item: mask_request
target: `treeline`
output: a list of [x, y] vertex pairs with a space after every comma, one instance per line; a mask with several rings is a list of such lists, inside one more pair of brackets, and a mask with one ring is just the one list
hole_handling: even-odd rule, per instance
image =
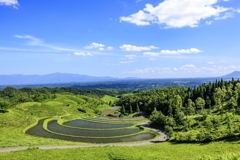
[[45, 87], [41, 88], [25, 88], [17, 89], [13, 87], [9, 86], [0, 91], [0, 113], [3, 113], [7, 111], [7, 109], [19, 103], [28, 102], [40, 102], [49, 99], [53, 99], [57, 97], [56, 93], [57, 94], [66, 93], [71, 93], [75, 95], [82, 95], [99, 98], [104, 96], [105, 95], [110, 95], [114, 96], [118, 92], [111, 90], [95, 89], [91, 89], [83, 88], [85, 89], [79, 88], [67, 88], [63, 87], [59, 88], [49, 88]]
[[126, 114], [142, 111], [150, 115], [150, 119], [152, 123], [160, 127], [163, 127], [172, 140], [185, 142], [194, 141], [210, 141], [230, 137], [238, 136], [240, 132], [240, 81], [233, 79], [230, 81], [217, 80], [208, 84], [203, 84], [197, 87], [192, 88], [186, 87], [169, 87], [161, 89], [149, 90], [144, 91], [131, 95], [121, 97], [116, 104], [122, 106], [121, 112]]

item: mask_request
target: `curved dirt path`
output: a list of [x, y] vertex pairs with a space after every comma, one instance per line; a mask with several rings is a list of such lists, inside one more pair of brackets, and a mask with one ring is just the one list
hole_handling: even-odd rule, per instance
[[153, 128], [149, 126], [150, 124], [150, 122], [146, 123], [141, 124], [141, 126], [144, 126], [142, 127], [147, 128], [154, 131], [159, 133], [161, 135], [156, 139], [154, 139], [153, 141], [149, 141], [153, 143], [162, 142], [166, 141], [168, 138], [168, 137], [164, 132], [164, 130]]
[[38, 148], [43, 150], [54, 149], [61, 149], [78, 148], [84, 148], [95, 147], [112, 146], [144, 146], [153, 144], [166, 141], [168, 138], [168, 137], [164, 132], [163, 130], [153, 128], [149, 127], [149, 124], [151, 123], [144, 123], [140, 125], [144, 127], [160, 133], [160, 136], [156, 139], [151, 140], [153, 141], [148, 141], [129, 143], [131, 142], [125, 143], [115, 143], [97, 144], [91, 144], [73, 145], [68, 145], [50, 146], [39, 146], [21, 147], [14, 147], [4, 148], [0, 148], [0, 153], [3, 152], [8, 152], [15, 151], [26, 150], [30, 148]]

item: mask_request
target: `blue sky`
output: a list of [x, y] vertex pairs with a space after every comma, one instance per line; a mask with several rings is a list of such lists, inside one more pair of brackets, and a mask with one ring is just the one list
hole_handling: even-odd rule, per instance
[[13, 74], [22, 74], [26, 75], [35, 74], [42, 75], [56, 72], [82, 74], [96, 76], [131, 77], [152, 78], [164, 78], [205, 77], [220, 76], [240, 69], [240, 0], [234, 0], [115, 0], [73, 0], [69, 1], [65, 0], [0, 0], [0, 74], [8, 75]]

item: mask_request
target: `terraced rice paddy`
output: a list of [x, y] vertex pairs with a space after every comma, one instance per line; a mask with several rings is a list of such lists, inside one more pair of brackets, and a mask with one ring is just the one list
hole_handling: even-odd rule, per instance
[[122, 124], [106, 123], [100, 123], [92, 121], [84, 120], [74, 120], [69, 122], [63, 123], [63, 124], [67, 126], [77, 127], [82, 128], [97, 129], [109, 129], [116, 128], [114, 129], [120, 128], [124, 128], [133, 126], [135, 124]]
[[48, 138], [51, 138], [64, 140], [81, 142], [96, 143], [105, 143], [126, 142], [130, 142], [148, 140], [153, 139], [156, 135], [149, 132], [143, 131], [136, 127], [135, 128], [133, 123], [121, 123], [120, 121], [116, 123], [111, 123], [111, 121], [105, 120], [100, 120], [98, 123], [97, 118], [93, 118], [89, 119], [80, 119], [67, 122], [62, 125], [59, 125], [56, 120], [53, 120], [48, 123], [46, 131], [43, 127], [43, 124], [46, 119], [40, 120], [37, 125], [33, 127], [26, 131], [26, 134]]
[[132, 123], [136, 123], [140, 122], [136, 120], [137, 121], [130, 120], [132, 121], [126, 120], [114, 120], [108, 119], [110, 120], [105, 119], [91, 118], [84, 118], [83, 120], [89, 121], [92, 122], [101, 123], [105, 123], [110, 124], [108, 123], [115, 124], [131, 124], [133, 126], [135, 125]]
[[141, 117], [127, 118], [118, 118], [110, 117], [100, 116], [95, 118], [101, 120], [105, 120], [120, 121], [137, 121], [142, 120], [145, 118], [141, 116]]
[[91, 130], [87, 129], [73, 128], [62, 126], [57, 123], [55, 120], [48, 123], [48, 129], [53, 132], [69, 135], [73, 136], [98, 137], [104, 137], [121, 136], [130, 134], [134, 134], [140, 132], [141, 130], [137, 128], [126, 128], [122, 129], [106, 130], [102, 130], [96, 129], [98, 130], [92, 129]]

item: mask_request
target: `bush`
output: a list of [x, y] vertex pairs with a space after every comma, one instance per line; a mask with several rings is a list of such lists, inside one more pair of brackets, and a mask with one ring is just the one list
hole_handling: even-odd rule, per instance
[[86, 110], [83, 108], [78, 108], [77, 107], [78, 111], [85, 113], [86, 113]]

